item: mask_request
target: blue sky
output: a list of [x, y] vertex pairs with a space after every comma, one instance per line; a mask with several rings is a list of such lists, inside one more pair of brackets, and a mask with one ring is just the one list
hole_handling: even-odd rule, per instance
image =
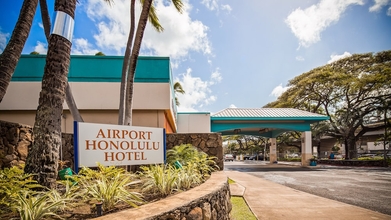
[[[216, 112], [229, 107], [258, 108], [276, 99], [286, 87], [288, 81], [298, 75], [337, 59], [356, 53], [378, 52], [391, 49], [391, 0], [248, 0], [244, 1], [232, 0], [183, 0], [186, 10], [181, 14], [177, 13], [169, 1], [155, 0], [158, 16], [162, 25], [165, 29], [163, 33], [158, 33], [148, 26], [144, 38], [141, 55], [170, 56], [174, 81], [180, 81], [187, 93], [178, 97], [181, 104], [179, 108], [181, 112], [197, 111]], [[109, 6], [101, 0], [79, 0], [76, 13], [73, 40], [72, 54], [94, 54], [100, 50], [107, 55], [123, 55], [129, 28], [129, 0], [115, 0], [113, 5]], [[3, 49], [10, 37], [22, 4], [22, 0], [4, 0], [0, 9], [0, 53]], [[34, 50], [46, 54], [47, 45], [44, 35], [38, 7], [30, 35], [23, 51], [26, 55]], [[51, 15], [53, 12], [53, 0], [47, 0]]]

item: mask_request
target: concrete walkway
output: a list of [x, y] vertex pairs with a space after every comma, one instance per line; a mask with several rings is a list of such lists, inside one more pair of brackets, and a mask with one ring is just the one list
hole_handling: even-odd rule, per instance
[[362, 220], [374, 219], [383, 220], [391, 220], [391, 216], [383, 214], [359, 207], [328, 199], [300, 191], [248, 174], [236, 171], [224, 171], [228, 177], [237, 183], [230, 184], [231, 194], [234, 196], [243, 196], [253, 213], [261, 220], [304, 220], [309, 219]]

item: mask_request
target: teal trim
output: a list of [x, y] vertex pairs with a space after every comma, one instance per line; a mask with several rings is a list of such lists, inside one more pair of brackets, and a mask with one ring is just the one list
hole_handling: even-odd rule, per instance
[[[298, 131], [300, 132], [311, 131], [311, 124], [321, 121], [330, 119], [328, 116], [319, 115], [321, 116], [302, 116], [280, 117], [215, 117], [211, 116], [211, 132], [218, 132], [224, 135], [250, 135], [261, 136], [271, 138], [275, 138], [285, 132], [290, 131]], [[271, 129], [260, 133], [259, 130], [263, 129], [267, 128]], [[239, 133], [234, 131], [240, 129]]]
[[[76, 55], [72, 55], [68, 77], [68, 82], [121, 82], [121, 77], [123, 60], [123, 56], [96, 56]], [[149, 57], [139, 56], [135, 76], [135, 82], [142, 83], [171, 83], [172, 86], [172, 76], [169, 57]], [[12, 81], [42, 81], [42, 78], [46, 61], [46, 55], [22, 55], [19, 61], [12, 78]]]
[[214, 132], [229, 131], [234, 132], [232, 131], [236, 129], [255, 128], [260, 128], [258, 129], [265, 128], [282, 129], [292, 131], [310, 131], [310, 123], [258, 123], [249, 124], [241, 123], [223, 123], [219, 124], [213, 123], [211, 125], [211, 131]]
[[[288, 130], [272, 130], [274, 131], [264, 133], [250, 132], [239, 133], [238, 135], [249, 135], [265, 137], [270, 138], [275, 138], [284, 133], [285, 132], [290, 131]], [[227, 131], [222, 131], [224, 132], [219, 132], [223, 135], [237, 135], [237, 134]]]

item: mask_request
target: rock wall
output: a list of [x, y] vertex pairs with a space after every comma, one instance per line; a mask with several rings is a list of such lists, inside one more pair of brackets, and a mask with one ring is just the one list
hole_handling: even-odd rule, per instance
[[0, 121], [0, 168], [13, 166], [15, 165], [24, 164], [27, 157], [28, 150], [32, 143], [33, 139], [32, 134], [32, 130], [31, 126]]
[[[23, 125], [15, 123], [0, 121], [0, 168], [14, 166], [12, 165], [24, 164], [27, 156], [28, 148], [31, 147], [33, 138], [32, 133], [32, 127], [27, 125]], [[222, 171], [223, 169], [223, 159], [222, 138], [220, 133], [205, 133], [199, 134], [194, 133], [190, 134], [166, 134], [166, 145], [168, 150], [175, 146], [182, 144], [191, 144], [211, 156], [217, 156], [217, 164]], [[68, 166], [74, 169], [74, 159], [73, 138], [73, 134], [62, 134], [62, 147], [60, 157], [62, 161], [68, 161]]]
[[164, 199], [135, 208], [124, 210], [116, 213], [105, 215], [96, 219], [102, 220], [123, 219], [138, 219], [153, 220], [157, 219], [162, 220], [184, 220], [188, 219], [195, 220], [226, 220], [230, 219], [230, 214], [232, 207], [230, 200], [230, 192], [227, 177], [223, 171], [212, 173], [211, 177], [203, 184], [187, 191], [168, 197]]

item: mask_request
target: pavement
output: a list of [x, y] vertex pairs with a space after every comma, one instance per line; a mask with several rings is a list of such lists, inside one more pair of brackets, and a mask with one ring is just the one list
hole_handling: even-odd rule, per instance
[[366, 220], [370, 219], [383, 220], [391, 220], [391, 216], [356, 206], [321, 197], [293, 189], [243, 172], [224, 170], [225, 174], [236, 183], [230, 184], [231, 196], [242, 196], [245, 200], [252, 211], [258, 219], [267, 220], [283, 220], [287, 219], [292, 220], [321, 219], [350, 220]]

